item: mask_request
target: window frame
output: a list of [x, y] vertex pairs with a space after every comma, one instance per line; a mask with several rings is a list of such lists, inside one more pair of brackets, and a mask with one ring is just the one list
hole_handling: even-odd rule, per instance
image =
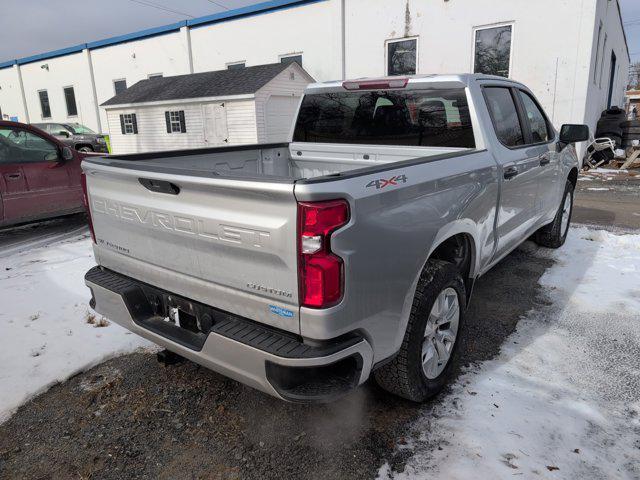
[[117, 93], [116, 83], [119, 82], [124, 82], [125, 87], [125, 91], [128, 87], [126, 78], [120, 78], [118, 79], [114, 79], [112, 80], [114, 95], [118, 95], [119, 93], [118, 91]]
[[[49, 98], [47, 89], [42, 89], [37, 91], [41, 110], [41, 118], [42, 120], [51, 119], [52, 117], [50, 98]], [[42, 99], [41, 94], [43, 91], [46, 95], [47, 101], [47, 105], [49, 116], [44, 116], [44, 111]]]
[[[414, 75], [418, 74], [419, 68], [418, 69], [419, 49], [419, 36], [411, 36], [407, 37], [389, 39], [385, 40], [384, 47], [384, 70], [386, 76], [403, 76]], [[403, 74], [391, 75], [389, 72], [389, 44], [415, 40], [416, 44], [415, 52], [415, 72], [412, 74]]]
[[596, 48], [593, 77], [593, 84], [597, 86], [598, 82], [597, 83], [598, 75], [598, 65], [600, 57], [600, 47], [602, 38], [603, 24], [602, 20], [600, 20], [599, 25]]
[[147, 79], [159, 78], [163, 78], [163, 74], [162, 72], [159, 72], [155, 73], [151, 73], [147, 75]]
[[[137, 115], [134, 113], [124, 113], [120, 115], [124, 116], [123, 117], [124, 135], [128, 135], [137, 134], [136, 129], [134, 126], [133, 115]], [[132, 131], [128, 131], [127, 127], [130, 126]], [[127, 121], [127, 117], [129, 117], [129, 121]]]
[[246, 68], [246, 60], [241, 60], [243, 61], [239, 61], [229, 62], [225, 64], [227, 70], [239, 69]]
[[598, 87], [601, 91], [602, 87], [602, 80], [606, 55], [606, 50], [608, 39], [608, 35], [605, 31], [605, 33], [602, 52], [600, 66], [599, 79], [598, 83]]
[[[167, 134], [171, 135], [176, 134], [187, 133], [186, 124], [186, 116], [184, 110], [166, 110], [165, 113], [165, 119], [167, 130]], [[177, 130], [173, 129], [177, 124]]]
[[[509, 85], [503, 85], [491, 83], [481, 85], [482, 96], [492, 124], [494, 136], [502, 146], [510, 150], [518, 150], [535, 146], [547, 145], [556, 142], [556, 137], [557, 133], [553, 127], [546, 113], [537, 100], [533, 93], [519, 86]], [[517, 115], [524, 141], [523, 145], [510, 146], [503, 143], [497, 133], [496, 122], [487, 98], [486, 91], [489, 88], [501, 88], [509, 90], [516, 109]], [[541, 112], [546, 122], [549, 137], [549, 141], [533, 143], [531, 138], [533, 138], [523, 102], [520, 96], [520, 92], [524, 92], [528, 93], [530, 97]]]
[[[78, 117], [78, 111], [77, 102], [75, 94], [75, 87], [72, 85], [66, 85], [68, 86], [63, 86], [63, 95], [65, 100], [65, 104], [67, 113], [67, 118], [74, 118]], [[75, 110], [75, 114], [70, 114], [69, 111], [69, 105], [67, 99], [67, 93], [66, 93], [68, 89], [71, 89], [73, 93], [73, 97]]]
[[472, 33], [471, 64], [471, 72], [475, 74], [476, 72], [475, 66], [476, 50], [476, 38], [479, 31], [505, 27], [511, 27], [511, 37], [509, 53], [508, 75], [503, 78], [510, 79], [513, 67], [513, 57], [515, 33], [515, 21], [511, 21], [508, 21], [485, 25], [480, 25], [472, 27]]

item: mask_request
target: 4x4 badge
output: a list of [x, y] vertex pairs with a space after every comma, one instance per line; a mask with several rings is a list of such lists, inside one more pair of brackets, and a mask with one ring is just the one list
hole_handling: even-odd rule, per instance
[[388, 179], [381, 179], [373, 180], [366, 185], [366, 188], [373, 187], [375, 186], [376, 189], [380, 189], [384, 188], [388, 186], [396, 186], [400, 183], [406, 183], [407, 179], [406, 175], [398, 175], [392, 177]]

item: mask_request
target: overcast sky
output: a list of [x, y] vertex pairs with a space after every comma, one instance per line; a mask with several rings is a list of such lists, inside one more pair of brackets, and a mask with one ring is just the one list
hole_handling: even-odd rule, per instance
[[[178, 2], [170, 0], [0, 0], [1, 5], [0, 12], [0, 61], [8, 60], [110, 37], [191, 18], [219, 12], [259, 2], [254, 0], [182, 0]], [[632, 60], [640, 61], [640, 0], [621, 0], [625, 25]]]

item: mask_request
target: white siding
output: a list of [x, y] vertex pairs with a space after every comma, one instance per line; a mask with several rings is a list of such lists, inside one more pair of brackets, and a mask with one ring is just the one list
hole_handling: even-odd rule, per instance
[[[188, 50], [184, 35], [177, 31], [161, 35], [97, 49], [91, 52], [98, 103], [100, 104], [115, 96], [113, 81], [117, 79], [126, 79], [127, 85], [129, 87], [141, 80], [147, 79], [149, 74], [162, 73], [164, 77], [189, 73]], [[106, 118], [103, 110], [102, 116], [103, 124]]]
[[303, 66], [315, 79], [332, 79], [341, 78], [341, 0], [326, 0], [297, 7], [291, 8], [239, 18], [230, 21], [195, 27], [191, 29], [191, 42], [195, 72], [218, 70], [226, 68], [227, 62], [246, 61], [246, 66], [253, 66], [278, 62], [280, 55], [299, 53], [303, 55]]
[[[266, 120], [266, 104], [271, 96], [284, 96], [301, 97], [306, 86], [313, 81], [297, 64], [292, 64], [278, 75], [266, 85], [256, 92], [256, 117], [258, 137], [258, 142], [263, 143], [271, 140], [267, 137]], [[292, 81], [289, 74], [294, 72], [294, 78]], [[293, 122], [293, 116], [290, 121]], [[281, 141], [277, 138], [276, 141]]]
[[[133, 108], [113, 108], [106, 111], [108, 126], [113, 153], [120, 154], [211, 147], [204, 140], [202, 102], [188, 103], [147, 106], [137, 106]], [[257, 139], [255, 124], [255, 104], [252, 100], [241, 100], [225, 101], [225, 106], [229, 136], [229, 145], [256, 143]], [[185, 110], [186, 133], [166, 133], [165, 111], [178, 111]], [[135, 113], [137, 118], [138, 134], [122, 134], [119, 115], [126, 113]]]
[[[97, 112], [93, 97], [92, 83], [90, 77], [89, 66], [86, 51], [76, 53], [60, 57], [43, 60], [21, 66], [23, 85], [31, 123], [46, 121], [57, 122], [77, 122], [85, 125], [93, 129], [98, 129]], [[78, 116], [68, 116], [64, 96], [63, 87], [73, 86], [75, 95]], [[51, 117], [46, 119], [42, 116], [38, 91], [47, 89], [50, 105]]]
[[18, 121], [26, 122], [26, 116], [22, 100], [21, 88], [19, 84], [18, 67], [14, 65], [10, 68], [0, 69], [0, 109], [3, 115], [10, 117], [18, 117]]

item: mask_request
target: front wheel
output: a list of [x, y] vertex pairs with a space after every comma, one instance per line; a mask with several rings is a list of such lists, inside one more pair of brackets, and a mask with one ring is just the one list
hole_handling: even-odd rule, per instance
[[562, 201], [553, 222], [541, 228], [535, 233], [534, 240], [539, 245], [550, 248], [559, 248], [565, 243], [568, 232], [572, 214], [573, 208], [574, 187], [571, 181], [567, 181]]
[[451, 263], [439, 260], [429, 260], [426, 265], [419, 279], [409, 320], [400, 350], [391, 362], [377, 370], [374, 374], [376, 382], [384, 389], [401, 397], [418, 402], [424, 401], [438, 393], [446, 384], [452, 374], [458, 350], [458, 339], [464, 325], [464, 310], [466, 303], [466, 293], [462, 278], [457, 268]]
[[93, 149], [91, 147], [87, 146], [83, 146], [78, 148], [78, 151], [83, 152], [93, 152]]

